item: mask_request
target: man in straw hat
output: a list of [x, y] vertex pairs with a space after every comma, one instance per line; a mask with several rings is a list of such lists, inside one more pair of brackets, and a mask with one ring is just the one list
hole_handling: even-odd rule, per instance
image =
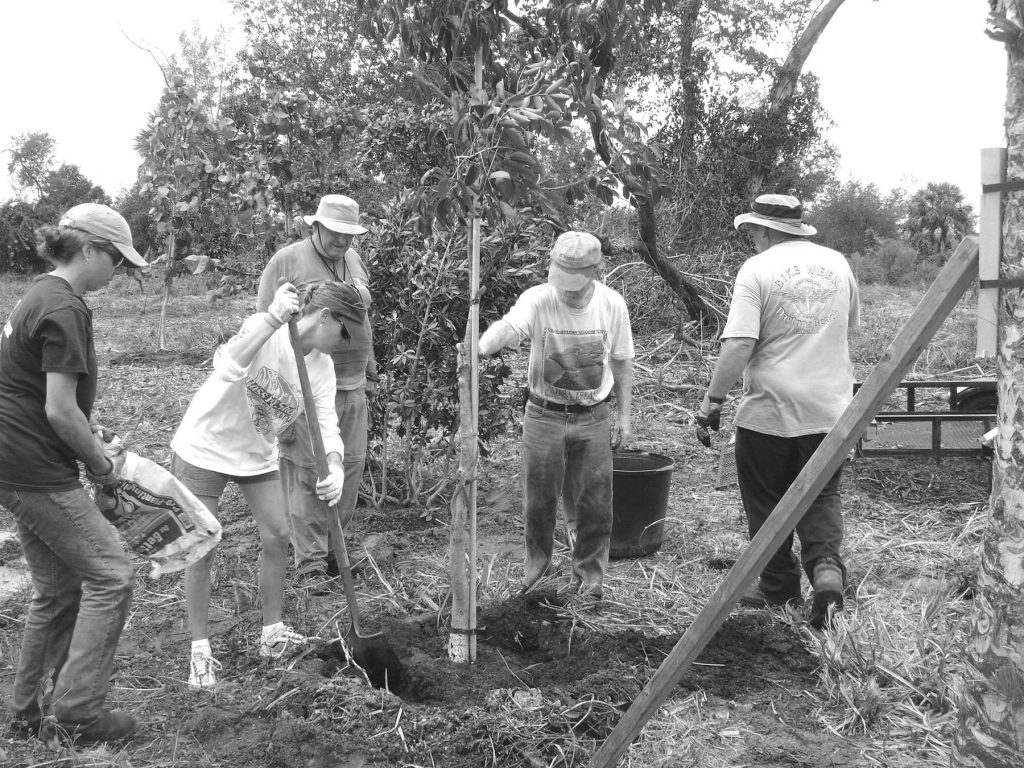
[[[557, 503], [562, 498], [571, 535], [573, 586], [580, 592], [600, 599], [609, 552], [612, 517], [612, 431], [614, 426], [617, 444], [627, 448], [631, 439], [631, 402], [633, 343], [627, 306], [621, 295], [597, 280], [602, 257], [600, 240], [585, 232], [566, 232], [558, 237], [551, 251], [547, 283], [527, 289], [503, 318], [491, 325], [479, 340], [479, 355], [486, 357], [529, 338], [531, 344], [528, 371], [529, 392], [523, 428], [522, 461], [526, 554], [523, 586], [530, 587], [548, 572], [552, 559]], [[615, 423], [608, 400], [613, 390], [616, 396]]]
[[[352, 198], [342, 195], [327, 195], [321, 199], [315, 215], [302, 217], [313, 230], [310, 237], [282, 248], [270, 260], [262, 273], [257, 296], [257, 309], [263, 311], [269, 306], [279, 285], [285, 281], [294, 284], [300, 291], [310, 284], [326, 280], [345, 283], [355, 288], [363, 302], [358, 311], [366, 313], [371, 303], [368, 272], [359, 254], [351, 246], [354, 237], [367, 231], [360, 223], [359, 206]], [[329, 540], [329, 528], [322, 504], [318, 504], [310, 490], [316, 483], [316, 466], [304, 421], [299, 419], [291, 430], [280, 438], [280, 472], [289, 504], [292, 541], [296, 567], [296, 583], [316, 593], [328, 590], [330, 580], [337, 572]], [[337, 382], [335, 405], [344, 447], [344, 489], [336, 509], [344, 526], [354, 515], [360, 481], [365, 465], [368, 424], [367, 392], [372, 392], [378, 380], [369, 319], [365, 323], [351, 324], [350, 338], [332, 354]]]
[[[853, 370], [848, 347], [848, 329], [858, 323], [859, 301], [856, 281], [843, 255], [808, 240], [817, 230], [803, 222], [801, 202], [790, 195], [766, 194], [755, 199], [751, 211], [735, 217], [735, 229], [746, 231], [757, 253], [743, 264], [738, 274], [716, 368], [698, 413], [698, 436], [709, 446], [708, 428], [718, 430], [723, 401], [742, 373], [744, 385], [734, 419], [736, 430], [735, 457], [741, 495], [751, 538], [755, 535], [852, 399]], [[809, 622], [818, 629], [827, 625], [830, 610], [842, 610], [846, 570], [839, 553], [843, 539], [842, 507], [839, 492], [841, 468], [828, 482], [796, 527], [801, 543], [801, 562], [815, 592]], [[752, 606], [780, 606], [792, 601], [801, 604], [800, 565], [792, 553], [792, 532], [739, 603]]]

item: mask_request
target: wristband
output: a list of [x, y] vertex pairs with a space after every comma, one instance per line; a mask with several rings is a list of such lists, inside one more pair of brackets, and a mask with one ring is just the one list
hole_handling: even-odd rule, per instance
[[725, 399], [724, 397], [715, 397], [708, 394], [708, 398], [709, 402], [715, 404], [720, 405], [724, 403]]
[[263, 313], [263, 318], [275, 331], [283, 327], [283, 323], [279, 321], [276, 317], [273, 316], [268, 312]]

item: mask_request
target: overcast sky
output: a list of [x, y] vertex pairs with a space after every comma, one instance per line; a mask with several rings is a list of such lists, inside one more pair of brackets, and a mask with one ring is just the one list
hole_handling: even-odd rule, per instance
[[[899, 185], [913, 190], [930, 181], [949, 181], [960, 185], [970, 203], [977, 203], [980, 149], [1003, 144], [1002, 114], [1005, 85], [1005, 53], [1001, 45], [984, 36], [987, 0], [847, 0], [819, 41], [805, 68], [820, 76], [822, 101], [836, 124], [829, 135], [841, 152], [840, 177], [873, 182], [885, 191]], [[0, 109], [0, 147], [8, 147], [11, 135], [43, 130], [56, 139], [58, 161], [78, 164], [85, 175], [114, 195], [133, 181], [140, 160], [131, 147], [163, 89], [162, 76], [150, 57], [126, 38], [174, 53], [178, 34], [197, 19], [210, 33], [231, 19], [229, 0], [94, 0], [84, 3], [68, 0], [31, 0], [7, 3], [3, 14], [4, 38], [0, 47], [0, 90], [5, 102]], [[5, 153], [0, 168], [0, 199], [11, 197]]]

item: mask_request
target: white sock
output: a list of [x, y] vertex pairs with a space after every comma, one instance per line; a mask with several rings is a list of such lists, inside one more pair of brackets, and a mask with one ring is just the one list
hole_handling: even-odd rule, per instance
[[284, 626], [283, 621], [280, 621], [274, 624], [264, 626], [262, 630], [262, 637], [266, 638]]
[[205, 638], [191, 643], [191, 650], [193, 655], [197, 652], [205, 652], [206, 655], [212, 655], [211, 647], [208, 638]]

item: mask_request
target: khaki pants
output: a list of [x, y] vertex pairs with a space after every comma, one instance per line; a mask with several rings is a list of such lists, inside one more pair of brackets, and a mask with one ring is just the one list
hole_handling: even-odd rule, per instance
[[307, 426], [303, 416], [297, 420], [288, 438], [280, 441], [280, 474], [289, 511], [289, 520], [297, 575], [324, 570], [331, 548], [327, 513], [338, 514], [343, 528], [353, 519], [358, 496], [358, 491], [364, 468], [367, 442], [368, 412], [365, 390], [361, 388], [354, 390], [337, 390], [335, 403], [342, 440], [345, 446], [344, 465], [344, 488], [340, 499], [336, 507], [329, 507], [315, 496], [317, 473]]

